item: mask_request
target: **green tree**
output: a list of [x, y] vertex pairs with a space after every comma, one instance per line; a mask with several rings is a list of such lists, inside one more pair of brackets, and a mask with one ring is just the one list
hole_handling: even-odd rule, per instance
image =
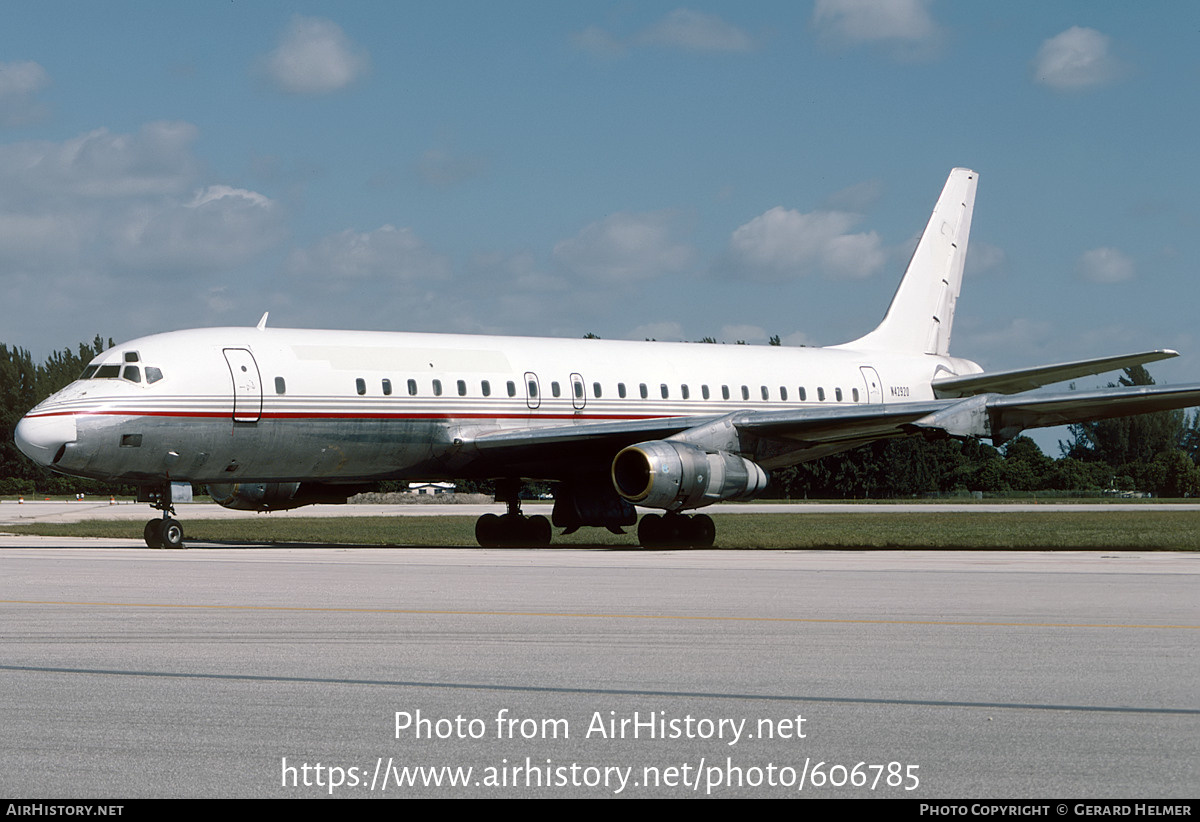
[[[1185, 415], [1182, 409], [1071, 425], [1069, 429], [1072, 438], [1062, 455], [1086, 461], [1102, 461], [1115, 468], [1138, 463], [1147, 464], [1160, 452], [1179, 448], [1183, 442], [1185, 430]], [[1123, 386], [1154, 385], [1154, 380], [1142, 365], [1128, 368], [1118, 382]], [[1117, 387], [1110, 382], [1109, 387]]]

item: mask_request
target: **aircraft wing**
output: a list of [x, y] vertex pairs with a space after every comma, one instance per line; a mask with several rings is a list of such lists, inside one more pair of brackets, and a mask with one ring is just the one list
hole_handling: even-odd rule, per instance
[[936, 396], [940, 398], [961, 398], [985, 393], [1014, 394], [1079, 377], [1099, 374], [1178, 356], [1177, 351], [1162, 349], [1147, 352], [1084, 360], [1037, 367], [950, 377], [936, 378], [931, 382]]
[[725, 450], [754, 454], [753, 440], [775, 441], [792, 459], [780, 459], [780, 448], [769, 449], [774, 466], [811, 458], [877, 439], [922, 433], [989, 438], [999, 445], [1027, 429], [1093, 421], [1150, 412], [1200, 406], [1200, 384], [1174, 386], [1139, 386], [1063, 392], [1030, 392], [1014, 395], [992, 393], [963, 398], [903, 403], [846, 405], [775, 411], [739, 410], [723, 416], [699, 415], [576, 424], [472, 433], [465, 429], [456, 434], [470, 459], [529, 465], [582, 463], [591, 459], [610, 459], [623, 447], [648, 440], [667, 439], [689, 442], [712, 451]]

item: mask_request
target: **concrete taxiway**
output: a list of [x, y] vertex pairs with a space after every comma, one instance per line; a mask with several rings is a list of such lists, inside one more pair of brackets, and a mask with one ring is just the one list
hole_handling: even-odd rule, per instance
[[[870, 503], [795, 502], [791, 503], [724, 503], [704, 509], [709, 513], [758, 515], [777, 513], [861, 513], [865, 512], [920, 513], [1042, 512], [1157, 511], [1200, 511], [1200, 503], [1116, 502], [1077, 502], [1033, 503], [1023, 502]], [[479, 516], [485, 513], [504, 513], [505, 507], [499, 504], [378, 504], [312, 505], [286, 511], [260, 512], [228, 509], [212, 503], [195, 502], [176, 505], [180, 521], [207, 519], [242, 519], [266, 516], [283, 518], [306, 517], [433, 516]], [[0, 501], [0, 525], [27, 522], [76, 522], [96, 519], [142, 521], [159, 516], [149, 505], [97, 498], [80, 501]], [[523, 504], [528, 513], [550, 513], [552, 502], [530, 501]], [[654, 509], [638, 508], [639, 513], [655, 513]]]
[[1, 537], [0, 542], [0, 725], [0, 793], [12, 797], [252, 796], [605, 796], [1190, 797], [1200, 791], [1200, 655], [1200, 556], [1168, 553], [738, 552], [715, 551], [254, 548], [153, 552], [130, 540]]

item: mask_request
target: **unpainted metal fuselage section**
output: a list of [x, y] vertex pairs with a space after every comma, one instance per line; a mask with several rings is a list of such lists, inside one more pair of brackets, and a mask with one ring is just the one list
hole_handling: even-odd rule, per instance
[[1200, 385], [1031, 395], [1029, 388], [1173, 356], [1164, 350], [985, 375], [975, 362], [949, 356], [950, 331], [961, 283], [977, 180], [976, 172], [955, 168], [951, 173], [882, 323], [858, 340], [831, 349], [268, 328], [264, 319], [257, 327], [184, 330], [136, 339], [100, 354], [78, 380], [29, 411], [16, 427], [16, 442], [29, 457], [63, 474], [139, 484], [164, 517], [145, 526], [149, 545], [180, 546], [183, 530], [171, 517], [170, 483], [206, 483], [222, 505], [263, 510], [345, 499], [356, 484], [388, 479], [496, 478], [498, 500], [509, 504], [506, 516], [483, 516], [475, 529], [481, 544], [547, 544], [551, 525], [544, 517], [522, 517], [517, 492], [521, 478], [557, 480], [554, 524], [570, 530], [587, 525], [616, 529], [636, 522], [634, 504], [666, 512], [641, 518], [639, 537], [644, 545], [712, 545], [715, 532], [710, 517], [682, 514], [722, 500], [752, 497], [766, 485], [766, 472], [882, 438], [910, 435], [1009, 438], [1023, 429], [1200, 404]]

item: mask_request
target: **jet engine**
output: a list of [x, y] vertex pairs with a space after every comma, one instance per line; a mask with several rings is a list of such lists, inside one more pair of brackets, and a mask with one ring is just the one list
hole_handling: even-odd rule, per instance
[[612, 481], [619, 495], [630, 502], [648, 507], [676, 511], [700, 507], [724, 500], [750, 498], [765, 488], [768, 479], [764, 470], [754, 462], [728, 452], [710, 452], [689, 443], [661, 440], [641, 443], [630, 446], [618, 453], [612, 465]]
[[345, 503], [349, 497], [363, 489], [358, 486], [340, 486], [317, 483], [244, 483], [210, 484], [208, 490], [214, 501], [226, 508], [241, 510], [264, 511], [285, 510], [318, 503], [335, 504]]

